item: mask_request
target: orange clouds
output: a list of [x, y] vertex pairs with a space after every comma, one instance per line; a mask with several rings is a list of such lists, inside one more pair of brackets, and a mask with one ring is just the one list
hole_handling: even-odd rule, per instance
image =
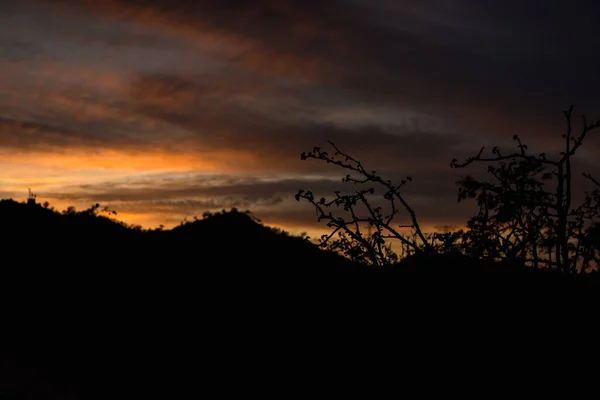
[[[402, 6], [382, 1], [259, 0], [255, 1], [149, 0], [14, 0], [11, 10], [19, 16], [0, 15], [0, 52], [7, 55], [6, 62], [0, 60], [0, 74], [5, 78], [0, 87], [0, 191], [10, 194], [26, 193], [28, 187], [63, 204], [87, 208], [89, 202], [104, 201], [112, 203], [129, 221], [172, 224], [184, 216], [237, 205], [248, 207], [272, 223], [312, 227], [311, 209], [294, 214], [298, 203], [288, 203], [299, 186], [315, 184], [323, 194], [330, 194], [336, 183], [326, 179], [303, 182], [299, 177], [309, 174], [344, 176], [329, 165], [299, 161], [299, 154], [330, 140], [377, 171], [393, 177], [412, 175], [416, 183], [411, 193], [426, 223], [445, 220], [455, 199], [456, 174], [447, 167], [451, 159], [467, 157], [482, 144], [495, 146], [497, 136], [511, 137], [518, 129], [544, 140], [540, 132], [550, 124], [538, 110], [561, 96], [545, 96], [556, 88], [552, 70], [539, 71], [548, 64], [546, 58], [527, 64], [536, 57], [513, 51], [495, 19], [473, 2], [450, 7], [439, 2], [403, 2]], [[257, 179], [231, 182], [204, 182], [201, 174], [220, 174]], [[466, 24], [467, 16], [483, 17], [474, 24]], [[523, 73], [515, 74], [515, 65], [524, 66]], [[268, 184], [258, 178], [266, 176], [276, 183]], [[524, 89], [515, 96], [518, 82]], [[519, 35], [508, 28], [511, 37]]]
[[30, 170], [42, 175], [45, 168], [52, 168], [67, 173], [81, 171], [106, 171], [109, 176], [111, 171], [117, 171], [123, 174], [131, 173], [174, 172], [188, 171], [201, 172], [228, 172], [237, 171], [241, 168], [251, 170], [257, 167], [257, 161], [249, 154], [221, 151], [223, 152], [197, 153], [169, 152], [159, 149], [155, 150], [147, 149], [136, 152], [128, 152], [108, 149], [98, 150], [71, 147], [60, 152], [40, 152], [32, 151], [12, 153], [6, 151], [0, 152], [0, 163], [11, 166], [11, 175], [18, 175], [20, 166], [27, 166]]

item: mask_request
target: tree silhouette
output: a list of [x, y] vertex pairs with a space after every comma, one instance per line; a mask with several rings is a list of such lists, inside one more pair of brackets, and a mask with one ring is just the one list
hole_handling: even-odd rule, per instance
[[[368, 171], [358, 160], [343, 152], [334, 143], [329, 142], [334, 150], [333, 156], [317, 147], [311, 152], [301, 154], [301, 160], [315, 159], [336, 165], [351, 172], [341, 181], [355, 185], [359, 188], [348, 194], [342, 194], [337, 190], [333, 199], [321, 198], [317, 200], [311, 191], [300, 190], [295, 196], [296, 200], [304, 199], [315, 207], [318, 221], [327, 220], [327, 226], [334, 229], [331, 233], [321, 237], [319, 246], [341, 252], [354, 261], [375, 266], [394, 264], [398, 259], [397, 254], [392, 250], [388, 240], [397, 239], [407, 254], [420, 253], [429, 253], [433, 251], [431, 240], [422, 231], [415, 213], [401, 192], [402, 188], [413, 180], [409, 176], [397, 183], [385, 180], [374, 171]], [[387, 201], [387, 207], [375, 206], [369, 196], [374, 195], [376, 191], [375, 186], [379, 189], [383, 189], [382, 197]], [[410, 223], [403, 225], [394, 225], [394, 219], [402, 211], [409, 215]], [[409, 229], [411, 234], [407, 235], [400, 232], [401, 229]], [[374, 233], [366, 234], [365, 232], [373, 229]]]
[[[483, 156], [484, 148], [476, 155], [461, 162], [455, 159], [450, 163], [452, 168], [464, 168], [474, 163], [492, 163], [487, 170], [496, 182], [480, 181], [468, 176], [459, 181], [459, 202], [468, 198], [475, 198], [479, 207], [479, 213], [470, 219], [468, 225], [469, 229], [464, 238], [479, 257], [498, 258], [514, 262], [530, 263], [537, 267], [541, 264], [559, 269], [568, 274], [583, 272], [590, 268], [595, 256], [590, 250], [590, 229], [598, 213], [599, 190], [586, 193], [583, 203], [574, 208], [572, 202], [572, 159], [590, 131], [600, 127], [600, 120], [590, 124], [582, 115], [583, 127], [579, 134], [574, 136], [572, 122], [573, 106], [564, 112], [567, 123], [567, 132], [563, 134], [564, 150], [554, 159], [547, 158], [545, 153], [534, 155], [516, 134], [513, 138], [517, 143], [517, 152], [503, 155], [497, 147], [492, 148], [492, 157]], [[583, 175], [598, 184], [588, 173]], [[552, 190], [546, 189], [554, 183]]]
[[[475, 163], [489, 163], [487, 171], [493, 180], [478, 180], [468, 175], [457, 182], [459, 186], [458, 200], [475, 199], [479, 208], [477, 214], [468, 220], [466, 230], [425, 234], [421, 229], [414, 211], [401, 193], [401, 189], [412, 180], [409, 176], [397, 184], [384, 179], [374, 171], [369, 172], [358, 160], [343, 152], [333, 143], [334, 154], [330, 155], [317, 146], [310, 152], [301, 154], [301, 160], [315, 159], [336, 165], [351, 172], [342, 181], [356, 185], [358, 189], [345, 196], [336, 190], [334, 199], [316, 198], [311, 191], [300, 190], [296, 195], [296, 200], [304, 199], [313, 205], [317, 212], [317, 221], [325, 220], [332, 232], [321, 237], [319, 246], [339, 251], [352, 260], [376, 266], [394, 264], [399, 256], [391, 250], [389, 239], [399, 240], [402, 257], [417, 254], [461, 254], [477, 259], [493, 262], [502, 261], [514, 266], [528, 266], [558, 269], [568, 274], [587, 272], [600, 265], [600, 224], [595, 221], [600, 211], [600, 183], [588, 174], [582, 174], [597, 186], [593, 191], [587, 192], [581, 205], [573, 206], [572, 184], [573, 178], [572, 159], [590, 131], [600, 127], [600, 120], [590, 124], [582, 115], [583, 126], [580, 134], [574, 134], [572, 121], [573, 105], [564, 114], [567, 121], [567, 131], [564, 135], [564, 148], [557, 158], [548, 158], [545, 153], [533, 154], [516, 134], [513, 138], [517, 144], [517, 151], [505, 155], [498, 147], [493, 147], [491, 156], [484, 156], [485, 146], [475, 155], [461, 162], [454, 158], [449, 165], [453, 168], [465, 168]], [[406, 225], [395, 225], [392, 220], [403, 210], [412, 221]], [[371, 196], [380, 194], [387, 202], [387, 208], [375, 206]], [[374, 233], [365, 235], [365, 227], [375, 229]], [[409, 228], [410, 235], [400, 233], [401, 228]], [[384, 190], [377, 192], [374, 186]]]

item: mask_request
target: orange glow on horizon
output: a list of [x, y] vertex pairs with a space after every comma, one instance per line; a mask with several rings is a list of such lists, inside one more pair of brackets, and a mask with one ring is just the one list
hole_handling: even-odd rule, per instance
[[19, 175], [19, 167], [40, 168], [57, 168], [67, 171], [83, 171], [93, 169], [100, 169], [139, 172], [180, 172], [185, 171], [208, 172], [222, 172], [235, 171], [240, 167], [255, 169], [260, 165], [253, 155], [245, 152], [225, 151], [218, 151], [191, 153], [170, 152], [163, 150], [123, 151], [107, 149], [98, 150], [84, 149], [70, 149], [61, 153], [39, 152], [22, 152], [0, 155], [0, 163], [7, 163], [18, 171], [5, 171], [3, 175], [10, 176]]

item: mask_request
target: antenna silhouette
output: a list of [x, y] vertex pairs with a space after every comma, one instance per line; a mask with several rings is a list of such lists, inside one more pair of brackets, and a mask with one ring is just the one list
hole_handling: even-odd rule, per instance
[[36, 204], [36, 195], [32, 192], [30, 188], [28, 190], [28, 195], [27, 204]]

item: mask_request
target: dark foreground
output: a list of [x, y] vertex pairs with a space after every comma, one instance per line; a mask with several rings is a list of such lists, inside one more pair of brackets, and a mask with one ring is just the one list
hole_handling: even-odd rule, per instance
[[225, 213], [167, 231], [143, 232], [91, 215], [63, 215], [13, 202], [0, 202], [0, 226], [3, 230], [0, 399], [166, 399], [199, 397], [218, 392], [219, 398], [234, 395], [263, 395], [282, 386], [285, 394], [309, 391], [338, 364], [355, 365], [357, 358], [401, 354], [393, 359], [405, 366], [440, 356], [440, 351], [461, 351], [472, 346], [488, 350], [515, 337], [526, 340], [548, 337], [563, 342], [562, 330], [576, 331], [578, 326], [594, 320], [598, 302], [598, 276], [568, 277], [556, 273], [489, 266], [460, 258], [444, 257], [408, 262], [394, 269], [376, 271], [355, 265], [335, 255], [317, 250], [301, 240], [271, 231], [243, 213]]

